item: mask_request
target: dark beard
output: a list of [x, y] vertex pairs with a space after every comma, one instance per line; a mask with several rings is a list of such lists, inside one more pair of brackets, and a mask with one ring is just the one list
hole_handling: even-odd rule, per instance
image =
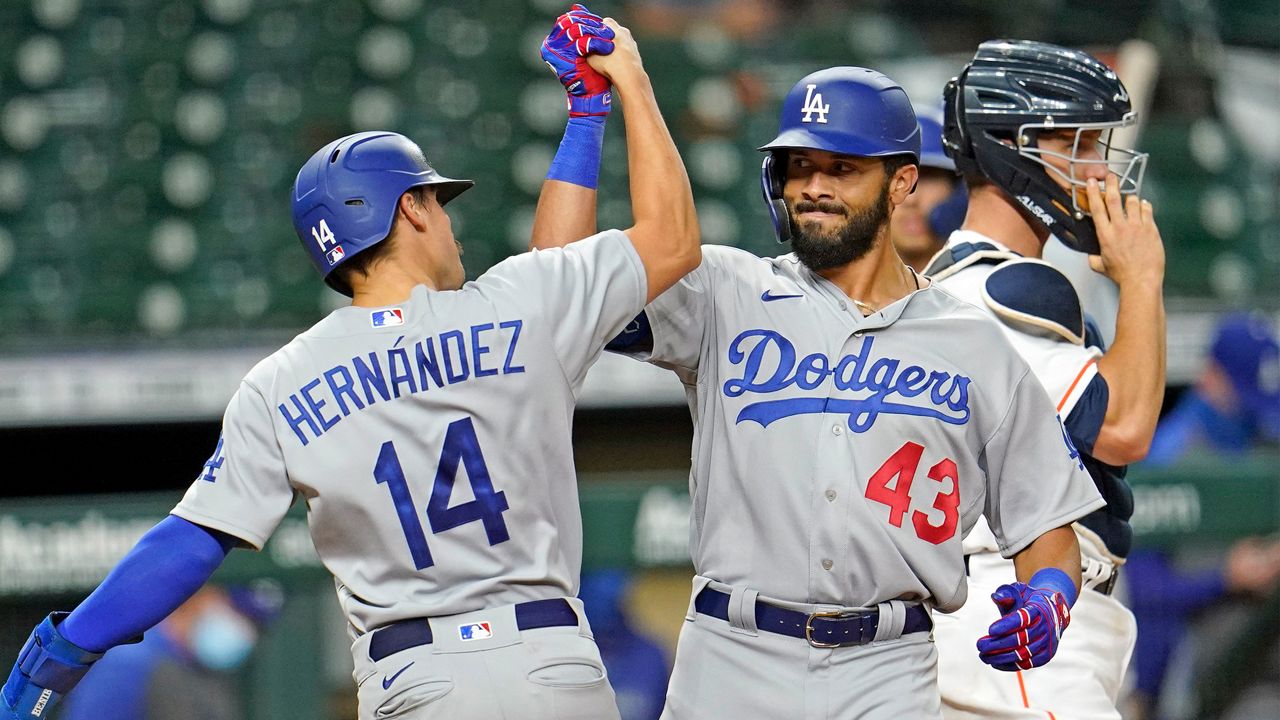
[[[791, 244], [793, 252], [804, 265], [815, 272], [845, 265], [861, 258], [871, 250], [880, 231], [889, 218], [888, 183], [886, 183], [875, 203], [855, 213], [851, 213], [847, 207], [835, 203], [799, 201], [790, 209], [788, 220], [792, 236]], [[800, 212], [815, 211], [844, 214], [848, 218], [843, 226], [830, 233], [819, 230], [817, 223], [807, 223], [802, 227], [795, 219]]]

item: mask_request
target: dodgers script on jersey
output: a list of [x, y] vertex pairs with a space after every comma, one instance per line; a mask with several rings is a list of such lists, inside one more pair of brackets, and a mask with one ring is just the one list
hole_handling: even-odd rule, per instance
[[707, 246], [700, 267], [647, 307], [653, 350], [633, 355], [675, 370], [685, 384], [695, 420], [691, 481], [694, 510], [690, 545], [699, 574], [783, 600], [865, 607], [892, 599], [920, 599], [950, 612], [966, 600], [960, 538], [985, 511], [1007, 557], [1015, 554], [1047, 530], [1067, 524], [1103, 504], [1042, 389], [993, 322], [979, 310], [935, 287], [927, 287], [865, 318], [843, 292], [789, 255], [767, 260], [732, 248]]
[[231, 534], [260, 549], [297, 496], [306, 502], [311, 535], [322, 562], [335, 577], [340, 602], [355, 635], [400, 619], [448, 615], [516, 602], [576, 595], [582, 552], [580, 513], [570, 439], [573, 409], [583, 378], [607, 341], [640, 311], [646, 298], [646, 278], [640, 259], [624, 232], [607, 231], [562, 249], [536, 251], [509, 258], [458, 291], [434, 292], [420, 285], [406, 302], [390, 308], [349, 307], [338, 309], [251, 370], [228, 406], [216, 454], [173, 512], [181, 518]]

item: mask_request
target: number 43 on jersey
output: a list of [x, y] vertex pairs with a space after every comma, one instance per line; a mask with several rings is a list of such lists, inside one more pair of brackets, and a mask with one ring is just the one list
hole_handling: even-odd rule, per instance
[[[865, 495], [868, 499], [889, 506], [889, 523], [895, 527], [901, 527], [911, 504], [911, 492], [924, 447], [918, 443], [906, 442], [867, 480]], [[917, 537], [933, 544], [940, 544], [954, 536], [958, 523], [959, 494], [958, 471], [955, 461], [945, 458], [928, 469], [927, 477], [944, 485], [949, 481], [950, 489], [945, 492], [939, 491], [933, 502], [933, 508], [941, 513], [941, 523], [934, 524], [929, 513], [917, 510], [910, 515]], [[894, 478], [898, 478], [892, 489], [888, 485]]]
[[[476, 521], [482, 522], [490, 546], [509, 540], [509, 534], [502, 515], [509, 508], [504, 492], [494, 490], [471, 418], [465, 418], [449, 424], [432, 491], [426, 510], [426, 515], [434, 535]], [[422, 570], [435, 565], [417, 510], [392, 440], [382, 445], [374, 470], [375, 482], [388, 486], [416, 568]], [[449, 506], [460, 463], [465, 468], [475, 499], [454, 507]]]

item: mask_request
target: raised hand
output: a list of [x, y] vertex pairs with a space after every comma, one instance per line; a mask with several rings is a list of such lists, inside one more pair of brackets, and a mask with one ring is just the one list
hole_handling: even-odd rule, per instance
[[628, 74], [638, 71], [643, 75], [643, 65], [638, 47], [629, 29], [620, 25], [611, 18], [604, 18], [605, 27], [615, 33], [612, 39], [614, 50], [608, 54], [594, 54], [588, 57], [588, 65], [609, 80], [622, 91], [627, 90], [624, 86]]
[[599, 16], [593, 14], [583, 5], [575, 4], [570, 11], [558, 17], [551, 31], [542, 43], [541, 56], [566, 89], [570, 117], [603, 116], [609, 113], [612, 105], [611, 82], [589, 65], [586, 58], [593, 55], [608, 55], [614, 51], [614, 30], [607, 26]]
[[1089, 206], [1101, 249], [1100, 255], [1090, 257], [1091, 268], [1107, 276], [1120, 285], [1140, 280], [1160, 284], [1163, 278], [1165, 263], [1165, 254], [1159, 230], [1154, 221], [1152, 204], [1133, 195], [1122, 197], [1119, 191], [1120, 182], [1113, 176], [1105, 185], [1105, 196], [1096, 181], [1090, 178], [1086, 190]]

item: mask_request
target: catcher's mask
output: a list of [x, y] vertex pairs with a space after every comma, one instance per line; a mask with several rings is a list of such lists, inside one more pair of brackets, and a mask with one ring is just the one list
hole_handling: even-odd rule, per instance
[[[973, 59], [944, 89], [944, 148], [962, 174], [987, 179], [1014, 198], [1031, 217], [1073, 249], [1095, 255], [1100, 249], [1087, 206], [1080, 203], [1086, 188], [1085, 167], [1100, 164], [1116, 177], [1122, 196], [1140, 193], [1148, 154], [1113, 146], [1111, 139], [1114, 130], [1134, 124], [1136, 118], [1126, 88], [1113, 71], [1088, 53], [1041, 42], [1017, 40], [995, 40], [982, 43]], [[1041, 134], [1065, 130], [1075, 131], [1070, 153], [1051, 152], [1039, 146]], [[1078, 157], [1083, 135], [1098, 130], [1101, 158], [1089, 159]], [[1047, 156], [1065, 163], [1066, 171], [1047, 162]], [[1064, 182], [1069, 191], [1053, 179], [1052, 175]]]

